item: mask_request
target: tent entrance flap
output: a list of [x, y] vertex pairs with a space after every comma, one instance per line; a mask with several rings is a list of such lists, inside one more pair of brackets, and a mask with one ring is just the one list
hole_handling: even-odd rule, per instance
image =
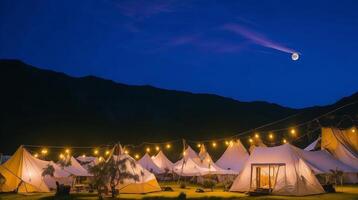
[[262, 190], [267, 190], [271, 193], [276, 184], [279, 173], [281, 174], [285, 173], [285, 169], [286, 165], [281, 163], [267, 163], [261, 164], [263, 163], [256, 164], [252, 163], [251, 166], [250, 188], [250, 191]]

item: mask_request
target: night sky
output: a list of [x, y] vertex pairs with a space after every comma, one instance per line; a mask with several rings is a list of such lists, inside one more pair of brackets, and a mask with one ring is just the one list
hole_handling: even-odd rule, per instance
[[[73, 76], [93, 75], [127, 84], [142, 85], [147, 84], [162, 88], [181, 90], [199, 93], [212, 93], [245, 101], [263, 100], [291, 107], [302, 107], [327, 104], [358, 91], [358, 1], [353, 0], [321, 1], [316, 0], [298, 1], [257, 0], [237, 1], [222, 0], [218, 1], [204, 0], [200, 1], [140, 0], [0, 0], [0, 58], [17, 58], [35, 66], [66, 73]], [[298, 61], [291, 60], [291, 52], [297, 52], [301, 55]]]

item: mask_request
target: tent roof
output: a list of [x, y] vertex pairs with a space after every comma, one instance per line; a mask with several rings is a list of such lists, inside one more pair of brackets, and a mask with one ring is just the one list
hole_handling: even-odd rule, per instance
[[238, 140], [234, 142], [232, 140], [229, 144], [229, 145], [221, 157], [216, 161], [216, 165], [224, 169], [240, 172], [244, 166], [245, 163], [249, 156], [246, 149], [245, 148], [240, 141], [241, 140]]
[[318, 138], [305, 148], [304, 150], [308, 151], [312, 151], [317, 149], [320, 144], [321, 137], [318, 137]]
[[172, 169], [174, 165], [166, 156], [162, 151], [159, 151], [157, 155], [152, 158], [153, 162], [160, 168], [163, 170], [168, 169], [168, 170], [172, 170]]
[[75, 176], [80, 176], [84, 177], [91, 176], [88, 172], [75, 158], [71, 156], [70, 159], [70, 165], [63, 168], [63, 170]]
[[149, 171], [156, 174], [164, 173], [165, 171], [155, 164], [152, 159], [147, 152], [138, 162], [140, 165]]

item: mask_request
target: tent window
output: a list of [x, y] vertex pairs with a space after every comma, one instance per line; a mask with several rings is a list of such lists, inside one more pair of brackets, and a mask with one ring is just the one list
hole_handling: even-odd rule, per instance
[[284, 173], [285, 164], [277, 163], [278, 164], [273, 164], [269, 163], [271, 164], [252, 164], [251, 167], [251, 171], [250, 190], [254, 191], [262, 189], [267, 190], [271, 192], [275, 186], [277, 181], [277, 177], [279, 173]]

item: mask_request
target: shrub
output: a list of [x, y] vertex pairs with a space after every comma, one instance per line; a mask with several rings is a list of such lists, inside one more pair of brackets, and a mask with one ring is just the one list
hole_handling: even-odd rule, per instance
[[181, 192], [178, 197], [177, 199], [180, 200], [185, 200], [186, 198], [186, 193], [185, 192]]
[[210, 180], [205, 180], [203, 183], [203, 187], [205, 188], [209, 188], [213, 191], [214, 188], [216, 184], [214, 181]]
[[185, 189], [186, 187], [186, 185], [183, 181], [180, 185], [181, 190], [182, 189]]

